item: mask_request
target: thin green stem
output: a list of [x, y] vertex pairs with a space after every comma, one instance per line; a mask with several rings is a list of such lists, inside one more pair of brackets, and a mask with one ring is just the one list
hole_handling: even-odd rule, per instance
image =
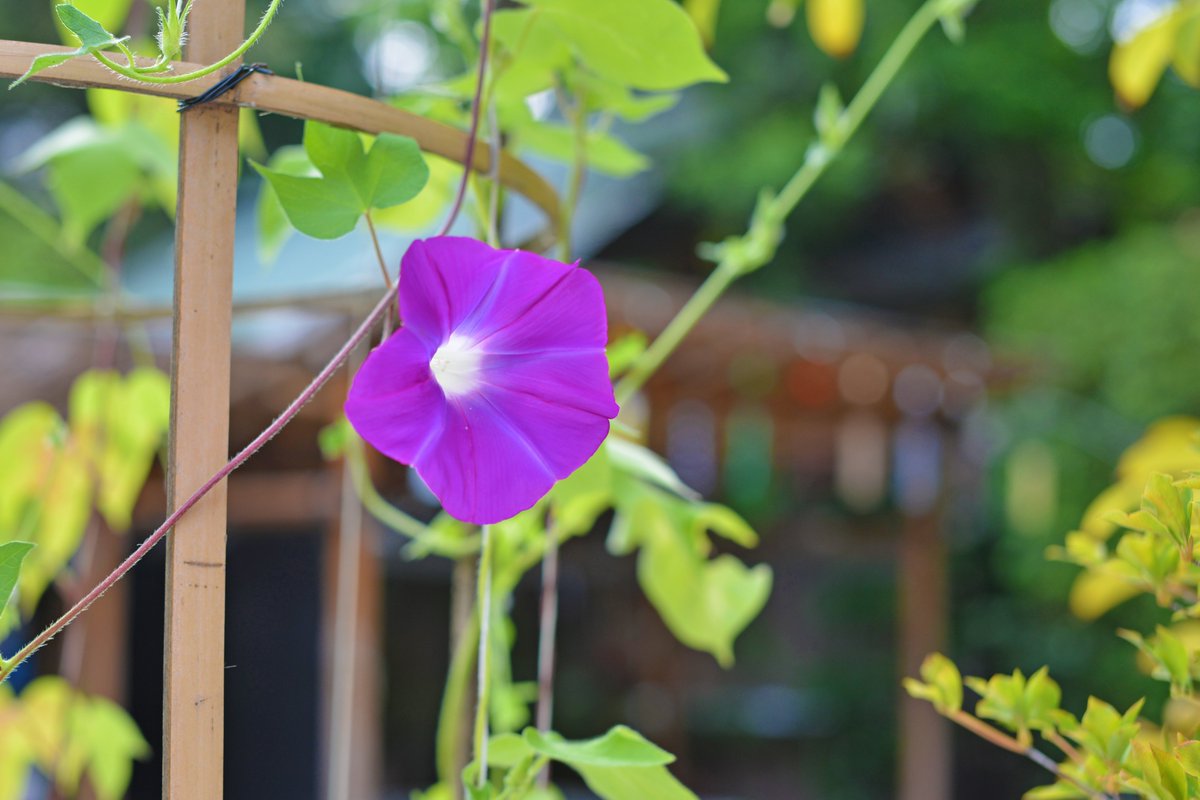
[[573, 248], [572, 235], [573, 224], [586, 174], [587, 154], [587, 115], [584, 109], [585, 104], [583, 97], [578, 97], [573, 104], [568, 101], [561, 86], [556, 86], [556, 94], [559, 104], [571, 127], [574, 140], [572, 167], [569, 177], [566, 193], [560, 211], [560, 228], [558, 236], [559, 259], [565, 262], [571, 258]]
[[488, 524], [482, 528], [482, 536], [476, 599], [477, 615], [479, 619], [479, 645], [477, 661], [477, 686], [474, 731], [474, 758], [478, 767], [477, 785], [480, 789], [488, 783], [488, 710], [490, 699], [490, 642], [492, 586], [493, 536]]
[[499, 248], [500, 244], [499, 222], [500, 216], [501, 192], [500, 169], [502, 146], [502, 135], [498, 121], [495, 103], [489, 102], [488, 109], [488, 117], [490, 132], [489, 191], [486, 233], [488, 245]]
[[480, 629], [478, 614], [473, 609], [471, 615], [459, 639], [455, 644], [440, 708], [436, 740], [436, 757], [439, 780], [444, 783], [456, 782], [462, 765], [458, 763], [457, 755], [460, 741], [465, 741], [467, 705], [470, 692], [470, 682], [476, 662]]
[[364, 216], [377, 260], [385, 285], [389, 290], [392, 286], [392, 279], [388, 271], [387, 265], [383, 254], [377, 232], [369, 210], [364, 215]]
[[[282, 0], [272, 0], [258, 25], [244, 42], [219, 61], [191, 72], [177, 75], [150, 75], [139, 70], [131, 61], [126, 65], [116, 62], [101, 52], [93, 52], [93, 56], [102, 64], [113, 72], [142, 83], [163, 84], [174, 84], [183, 83], [201, 78], [218, 71], [241, 58], [262, 36], [275, 17]], [[162, 65], [156, 64], [149, 69], [157, 69]]]
[[810, 158], [775, 197], [774, 209], [781, 218], [790, 214], [824, 172], [829, 164], [856, 132], [898, 74], [920, 41], [937, 23], [947, 4], [944, 0], [928, 0], [914, 14], [902, 29], [872, 72], [841, 115], [831, 134], [823, 144], [826, 150], [825, 158]]
[[739, 275], [729, 262], [722, 262], [707, 278], [653, 342], [618, 383], [615, 390], [615, 397], [618, 405], [624, 405], [648, 380]]
[[[393, 282], [389, 274], [386, 262], [384, 258], [375, 226], [369, 210], [363, 213], [377, 260], [378, 265], [386, 287], [390, 291], [393, 287]], [[387, 340], [392, 335], [394, 313], [390, 311], [384, 316], [380, 339], [381, 343]]]
[[398, 532], [415, 540], [420, 540], [428, 536], [429, 530], [427, 526], [390, 503], [380, 494], [371, 479], [367, 468], [362, 440], [356, 434], [350, 433], [347, 440], [346, 461], [351, 473], [355, 490], [364, 508], [381, 523]]
[[[804, 162], [779, 193], [756, 208], [750, 235], [760, 226], [773, 231], [777, 230], [840, 153], [899, 72], [919, 42], [938, 21], [947, 8], [947, 0], [927, 0], [909, 20], [831, 130], [809, 152]], [[778, 247], [778, 239], [764, 243], [761, 236], [753, 243], [763, 249], [754, 253], [752, 262], [747, 263], [745, 251], [724, 248], [716, 268], [619, 382], [615, 391], [617, 403], [627, 402], [660, 367], [697, 323], [737, 278], [772, 259]]]

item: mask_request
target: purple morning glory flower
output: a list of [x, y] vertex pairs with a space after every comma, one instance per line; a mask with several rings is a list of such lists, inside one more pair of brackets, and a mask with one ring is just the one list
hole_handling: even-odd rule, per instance
[[580, 467], [597, 449], [609, 432], [609, 422], [617, 413], [605, 352], [607, 321], [601, 286], [588, 271], [525, 252], [495, 249], [469, 238], [441, 237], [415, 242], [402, 259], [399, 301], [403, 327], [370, 354], [355, 377], [344, 408], [350, 423], [366, 441], [393, 459], [413, 466], [453, 517], [476, 524], [499, 522], [533, 506], [556, 482]]

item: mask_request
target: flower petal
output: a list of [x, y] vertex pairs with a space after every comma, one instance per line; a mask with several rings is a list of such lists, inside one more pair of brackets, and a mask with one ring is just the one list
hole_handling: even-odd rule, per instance
[[418, 472], [452, 517], [475, 524], [490, 524], [507, 519], [533, 506], [553, 485], [555, 477], [540, 455], [481, 394], [470, 397], [450, 399], [446, 406], [445, 422], [436, 441], [427, 447], [415, 463]]
[[607, 324], [603, 295], [599, 282], [586, 270], [529, 253], [514, 250], [499, 266], [495, 288], [456, 330], [472, 339], [487, 353], [526, 353], [575, 348], [603, 348], [607, 340]]
[[593, 348], [586, 350], [553, 350], [539, 353], [521, 354], [488, 354], [484, 359], [480, 378], [486, 385], [517, 393], [530, 394], [544, 401], [599, 415], [607, 419], [615, 417], [619, 410], [614, 398], [607, 358], [602, 350]]
[[[551, 401], [522, 389], [490, 386], [482, 394], [510, 426], [514, 435], [539, 455], [540, 460], [551, 470], [556, 479], [566, 478], [593, 455], [610, 431], [610, 416], [606, 408], [603, 414], [590, 411], [562, 399]], [[615, 416], [615, 403], [611, 407]]]
[[506, 254], [474, 239], [459, 237], [438, 237], [414, 242], [403, 257], [400, 278], [400, 312], [404, 325], [427, 343], [435, 346], [443, 342], [481, 303], [495, 284]]
[[430, 441], [440, 434], [444, 416], [445, 397], [433, 379], [429, 368], [430, 348], [408, 329], [404, 327], [370, 354], [354, 377], [345, 405], [347, 418], [360, 436], [381, 452], [398, 461], [411, 464]]

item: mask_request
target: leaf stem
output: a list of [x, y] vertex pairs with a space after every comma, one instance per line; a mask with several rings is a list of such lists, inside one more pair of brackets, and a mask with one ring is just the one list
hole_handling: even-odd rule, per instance
[[[556, 639], [559, 602], [559, 547], [556, 535], [552, 527], [546, 534], [546, 547], [542, 564], [542, 573], [539, 624], [538, 654], [538, 689], [535, 724], [539, 731], [546, 732], [552, 729], [555, 675]], [[537, 785], [543, 789], [549, 786], [549, 769], [540, 769], [537, 774]]]
[[393, 282], [387, 268], [387, 265], [383, 255], [378, 235], [369, 210], [364, 212], [364, 216], [377, 260], [386, 288], [391, 289], [393, 285]]
[[362, 441], [355, 433], [350, 433], [347, 440], [346, 461], [351, 473], [357, 495], [365, 509], [382, 524], [410, 538], [419, 541], [427, 537], [429, 533], [429, 527], [390, 503], [379, 493], [370, 477], [365, 458]]
[[587, 116], [583, 97], [577, 97], [575, 104], [569, 101], [562, 86], [559, 84], [555, 86], [556, 97], [564, 115], [569, 121], [573, 136], [573, 155], [566, 193], [560, 213], [559, 248], [559, 260], [566, 262], [571, 258], [573, 249], [573, 223], [586, 174], [587, 154]]
[[[154, 75], [144, 72], [145, 68], [138, 69], [132, 61], [127, 65], [123, 65], [111, 59], [102, 52], [96, 51], [92, 53], [96, 60], [115, 73], [139, 82], [157, 84], [174, 84], [183, 83], [201, 78], [218, 71], [242, 57], [262, 36], [275, 17], [282, 0], [272, 0], [258, 25], [246, 40], [228, 55], [214, 63], [191, 72], [175, 75]], [[157, 63], [148, 69], [155, 70], [165, 66]]]
[[[750, 233], [760, 224], [780, 226], [840, 153], [899, 72], [919, 42], [937, 22], [947, 5], [946, 0], [927, 0], [909, 20], [853, 99], [824, 138], [810, 149], [804, 162], [779, 193], [756, 209]], [[623, 404], [642, 387], [731, 284], [750, 269], [729, 249], [725, 249], [714, 270], [619, 382], [615, 391], [617, 403]], [[757, 262], [748, 266], [752, 269], [773, 259], [778, 246], [777, 241], [757, 242], [766, 252], [756, 253]]]
[[475, 91], [471, 109], [471, 116], [468, 137], [468, 148], [463, 161], [464, 177], [460, 183], [453, 202], [450, 215], [438, 235], [446, 235], [449, 231], [462, 208], [470, 177], [473, 169], [481, 116], [491, 38], [491, 26], [495, 0], [482, 0], [482, 25], [480, 57], [477, 70]]
[[[468, 730], [471, 719], [471, 712], [468, 706], [471, 689], [471, 680], [478, 650], [479, 620], [474, 601], [470, 599], [470, 610], [464, 623], [452, 629], [452, 654], [439, 711], [436, 739], [436, 762], [439, 781], [456, 788], [455, 798], [462, 798], [459, 777], [467, 760], [466, 751], [471, 745], [472, 732]], [[454, 582], [455, 588], [471, 586], [475, 571], [469, 557], [456, 561]], [[472, 574], [459, 583], [459, 569], [470, 569]]]
[[490, 700], [490, 642], [492, 590], [493, 533], [490, 525], [483, 525], [476, 596], [477, 614], [479, 621], [479, 641], [477, 663], [477, 679], [476, 708], [474, 728], [474, 758], [478, 766], [477, 785], [481, 789], [487, 784], [488, 774], [488, 708]]

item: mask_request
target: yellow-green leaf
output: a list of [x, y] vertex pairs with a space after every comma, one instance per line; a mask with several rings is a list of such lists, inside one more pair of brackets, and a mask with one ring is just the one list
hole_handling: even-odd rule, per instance
[[552, 24], [583, 63], [603, 77], [631, 87], [654, 91], [673, 90], [704, 81], [726, 82], [727, 75], [710, 60], [704, 50], [699, 32], [683, 8], [672, 0], [529, 0], [528, 5], [542, 16], [536, 24]]
[[1194, 7], [1190, 14], [1186, 15], [1180, 25], [1172, 65], [1175, 71], [1185, 82], [1196, 88], [1200, 88], [1200, 7]]
[[1120, 102], [1128, 108], [1139, 108], [1149, 99], [1174, 55], [1180, 17], [1172, 10], [1140, 30], [1127, 40], [1114, 45], [1109, 62], [1109, 77]]
[[961, 675], [956, 665], [949, 659], [940, 653], [932, 653], [925, 658], [920, 669], [921, 682], [911, 678], [904, 679], [904, 687], [911, 696], [931, 702], [940, 714], [953, 714], [962, 708], [963, 689]]

